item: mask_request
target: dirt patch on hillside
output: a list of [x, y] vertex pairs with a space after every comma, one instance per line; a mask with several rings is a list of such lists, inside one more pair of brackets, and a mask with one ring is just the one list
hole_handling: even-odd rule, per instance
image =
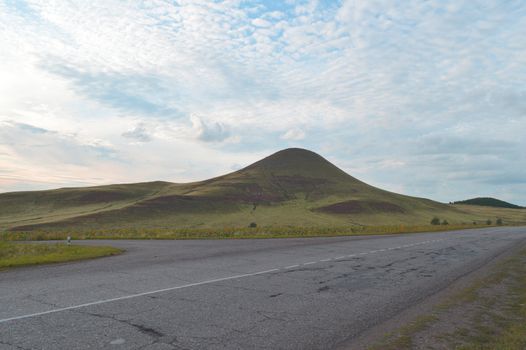
[[212, 211], [216, 209], [228, 209], [232, 203], [230, 203], [223, 198], [218, 198], [210, 196], [173, 195], [167, 195], [141, 201], [129, 207], [125, 208], [125, 210], [139, 214], [144, 214], [149, 211], [153, 211], [159, 213], [179, 213], [202, 212]]
[[[77, 198], [71, 200], [71, 202], [75, 202], [79, 203], [88, 204], [102, 203], [118, 201], [126, 200], [134, 197], [127, 193], [115, 191], [92, 191], [94, 192], [89, 192], [81, 195]], [[65, 203], [69, 202], [66, 199]]]
[[263, 187], [256, 183], [228, 183], [226, 184], [221, 184], [221, 187], [228, 188], [223, 195], [217, 196], [219, 199], [231, 202], [241, 202], [245, 204], [249, 203], [250, 204], [254, 203], [263, 204], [269, 204], [273, 202], [280, 202], [286, 199], [279, 194], [273, 193], [266, 190]]
[[315, 210], [319, 211], [332, 214], [352, 214], [373, 213], [377, 212], [390, 213], [404, 213], [405, 209], [395, 204], [389, 202], [377, 201], [369, 201], [353, 200], [349, 200], [318, 208]]

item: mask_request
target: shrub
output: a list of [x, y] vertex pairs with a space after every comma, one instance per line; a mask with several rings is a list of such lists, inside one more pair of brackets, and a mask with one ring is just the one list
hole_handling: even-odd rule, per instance
[[473, 225], [477, 225], [477, 222], [475, 221], [473, 221]]
[[442, 225], [448, 225], [449, 224], [447, 220], [444, 219], [442, 222]]
[[496, 224], [500, 226], [501, 225], [503, 225], [503, 221], [502, 218], [498, 218], [496, 221]]
[[440, 219], [438, 217], [434, 217], [431, 221], [431, 223], [430, 221], [431, 225], [440, 225]]
[[492, 224], [492, 220], [488, 219], [486, 222], [487, 225], [491, 225]]
[[256, 228], [257, 226], [258, 225], [254, 222], [253, 222], [249, 224], [249, 228]]

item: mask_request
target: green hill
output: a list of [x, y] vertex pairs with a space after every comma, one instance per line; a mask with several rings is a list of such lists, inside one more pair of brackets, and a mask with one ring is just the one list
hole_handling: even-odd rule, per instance
[[458, 204], [473, 205], [493, 207], [499, 208], [522, 209], [523, 209], [523, 207], [503, 201], [495, 198], [487, 197], [478, 197], [476, 198], [454, 202], [454, 204]]
[[198, 228], [245, 227], [254, 221], [260, 226], [333, 226], [356, 225], [411, 224], [428, 224], [432, 217], [437, 216], [452, 223], [470, 222], [481, 219], [452, 206], [425, 199], [396, 194], [373, 187], [352, 177], [317, 154], [303, 149], [286, 149], [233, 173], [203, 181], [183, 184], [160, 182], [115, 185], [81, 188], [67, 188], [47, 191], [17, 192], [0, 194], [0, 229], [19, 230], [77, 230], [127, 228]]

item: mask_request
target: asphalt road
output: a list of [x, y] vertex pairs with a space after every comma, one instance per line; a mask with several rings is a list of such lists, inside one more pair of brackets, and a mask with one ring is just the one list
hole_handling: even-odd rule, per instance
[[526, 228], [507, 228], [503, 227], [440, 233], [380, 236], [296, 239], [172, 241], [91, 241], [79, 244], [109, 244], [127, 249], [124, 255], [83, 262], [18, 269], [0, 272], [0, 349], [321, 349], [330, 349], [348, 344], [361, 333], [424, 299], [503, 252], [526, 241]]

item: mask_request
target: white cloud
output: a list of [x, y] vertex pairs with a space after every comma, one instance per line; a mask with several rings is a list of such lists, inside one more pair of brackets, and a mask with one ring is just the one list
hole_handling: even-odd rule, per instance
[[207, 142], [219, 142], [223, 141], [228, 138], [230, 134], [227, 128], [223, 123], [217, 122], [212, 122], [210, 123], [206, 122], [200, 117], [196, 115], [192, 115], [191, 118], [193, 132], [195, 133], [196, 138], [202, 141]]
[[271, 22], [268, 21], [260, 18], [257, 18], [251, 21], [252, 24], [257, 27], [270, 27], [272, 25]]
[[304, 139], [306, 135], [304, 131], [300, 129], [296, 128], [295, 129], [291, 129], [289, 130], [281, 136], [282, 139], [287, 140], [294, 140], [292, 141], [302, 140]]
[[[438, 185], [440, 165], [431, 164], [421, 171], [422, 160], [407, 147], [407, 140], [422, 138], [427, 153], [446, 157], [454, 167], [466, 164], [461, 157], [482, 157], [473, 151], [482, 146], [465, 135], [452, 135], [471, 142], [460, 144], [448, 136], [460, 127], [470, 134], [496, 141], [509, 139], [506, 149], [525, 149], [526, 93], [523, 86], [526, 73], [525, 38], [526, 4], [480, 1], [476, 7], [469, 1], [441, 2], [344, 1], [339, 4], [315, 1], [285, 2], [277, 8], [229, 1], [219, 3], [204, 1], [125, 3], [98, 0], [65, 2], [32, 0], [24, 2], [0, 2], [0, 121], [13, 121], [56, 132], [38, 136], [52, 149], [46, 159], [57, 169], [68, 157], [58, 149], [66, 143], [78, 151], [74, 156], [87, 167], [99, 162], [88, 146], [100, 139], [115, 152], [104, 164], [121, 169], [108, 181], [133, 180], [123, 163], [141, 165], [146, 154], [155, 154], [148, 168], [172, 167], [173, 173], [159, 171], [137, 174], [141, 179], [153, 177], [195, 179], [213, 174], [215, 165], [206, 152], [229, 164], [239, 163], [300, 140], [307, 147], [325, 150], [334, 160], [356, 157], [349, 169], [374, 182], [424, 195], [423, 189], [410, 181], [404, 170], [416, 172]], [[2, 134], [0, 168], [36, 182], [42, 172], [15, 170], [11, 164], [25, 164], [26, 168], [44, 167], [31, 151], [22, 151], [26, 138], [8, 140]], [[499, 189], [514, 194], [526, 205], [526, 191], [511, 180], [524, 164], [524, 158], [519, 158], [509, 170], [483, 178], [488, 183], [502, 178]], [[190, 173], [190, 159], [198, 160], [206, 171]], [[374, 174], [382, 166], [390, 168], [389, 179]], [[445, 147], [457, 145], [456, 154], [443, 155]], [[88, 172], [71, 170], [72, 177], [82, 178]], [[163, 159], [175, 155], [178, 159], [171, 163]], [[465, 180], [451, 179], [460, 188]], [[404, 184], [395, 187], [391, 178]], [[451, 196], [428, 190], [436, 196]], [[389, 161], [396, 152], [396, 163]], [[475, 161], [468, 166], [475, 170]]]
[[139, 123], [132, 129], [123, 133], [122, 136], [133, 140], [137, 142], [148, 142], [152, 140], [152, 137], [146, 127], [144, 123]]

